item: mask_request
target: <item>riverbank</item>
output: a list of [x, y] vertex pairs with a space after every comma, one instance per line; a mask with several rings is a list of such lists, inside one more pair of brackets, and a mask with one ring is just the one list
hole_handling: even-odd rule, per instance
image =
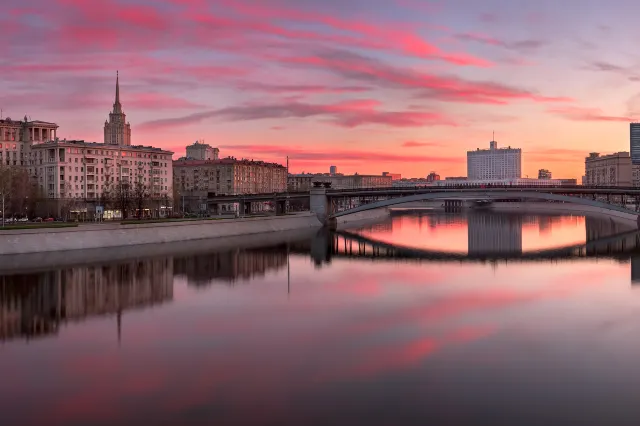
[[317, 227], [285, 231], [207, 239], [158, 244], [153, 244], [66, 251], [32, 253], [24, 254], [12, 254], [0, 256], [0, 272], [7, 274], [32, 273], [40, 271], [47, 271], [55, 268], [93, 265], [97, 264], [114, 263], [131, 260], [141, 260], [167, 256], [178, 257], [183, 257], [207, 253], [238, 249], [239, 250], [253, 249], [303, 241], [307, 240], [311, 241], [319, 231]]
[[133, 246], [141, 247], [159, 244], [224, 238], [248, 235], [265, 234], [296, 230], [319, 229], [322, 225], [314, 213], [305, 212], [291, 215], [253, 218], [212, 220], [142, 224], [121, 224], [117, 223], [83, 224], [73, 228], [27, 229], [7, 231], [0, 231], [0, 256], [34, 253], [59, 252]]

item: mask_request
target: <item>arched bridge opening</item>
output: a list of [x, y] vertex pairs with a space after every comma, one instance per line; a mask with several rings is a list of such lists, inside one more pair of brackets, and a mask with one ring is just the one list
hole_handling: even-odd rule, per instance
[[333, 212], [329, 216], [330, 220], [357, 213], [391, 206], [413, 202], [443, 200], [458, 200], [462, 201], [485, 200], [533, 200], [553, 202], [562, 202], [585, 206], [597, 209], [601, 209], [638, 216], [636, 212], [621, 206], [596, 200], [579, 195], [567, 195], [554, 193], [510, 190], [504, 190], [493, 192], [487, 191], [452, 193], [453, 192], [432, 192], [407, 196], [391, 197], [387, 199], [376, 201], [339, 212]]

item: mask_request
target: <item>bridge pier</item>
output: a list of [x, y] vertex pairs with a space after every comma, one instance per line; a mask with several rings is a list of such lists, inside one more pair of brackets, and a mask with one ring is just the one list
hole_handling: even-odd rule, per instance
[[310, 208], [311, 212], [315, 213], [320, 222], [326, 227], [333, 230], [337, 229], [337, 220], [331, 217], [331, 212], [329, 200], [326, 194], [326, 188], [322, 187], [314, 187], [310, 189]]

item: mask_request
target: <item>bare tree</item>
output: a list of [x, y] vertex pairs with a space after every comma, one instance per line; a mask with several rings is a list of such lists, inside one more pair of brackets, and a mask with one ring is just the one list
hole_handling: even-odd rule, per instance
[[2, 213], [2, 222], [4, 225], [4, 219], [8, 213], [15, 214], [25, 214], [28, 209], [29, 201], [29, 196], [32, 192], [32, 188], [27, 171], [22, 168], [14, 166], [9, 166], [0, 164], [0, 197]]
[[120, 181], [115, 187], [113, 199], [115, 204], [116, 208], [121, 211], [122, 219], [125, 220], [128, 218], [129, 211], [131, 208], [133, 200], [133, 193], [131, 185], [128, 181]]
[[149, 189], [145, 186], [140, 177], [136, 183], [133, 189], [133, 196], [137, 210], [137, 218], [140, 220], [143, 216], [143, 210], [146, 204], [147, 200], [149, 200], [151, 196]]

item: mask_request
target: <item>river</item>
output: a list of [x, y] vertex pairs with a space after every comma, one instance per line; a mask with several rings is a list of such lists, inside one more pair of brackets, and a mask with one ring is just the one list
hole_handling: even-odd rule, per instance
[[640, 250], [635, 248], [638, 238], [629, 228], [610, 220], [582, 216], [413, 212], [396, 212], [387, 220], [332, 234], [326, 233], [258, 246], [175, 254], [132, 259], [15, 271], [0, 276], [0, 413], [5, 425], [301, 425], [443, 425], [640, 424], [640, 409], [634, 392], [640, 387], [640, 338]]

